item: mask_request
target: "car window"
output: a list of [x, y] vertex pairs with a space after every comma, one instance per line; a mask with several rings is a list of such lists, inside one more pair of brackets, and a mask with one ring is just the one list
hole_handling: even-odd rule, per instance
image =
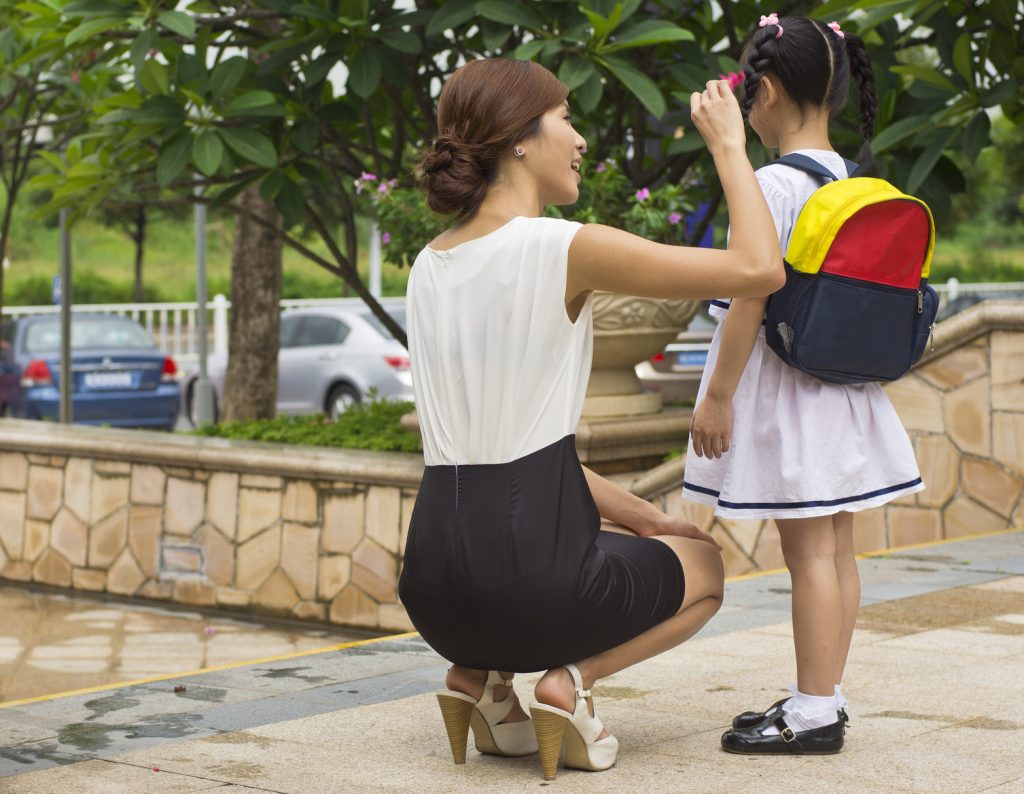
[[[359, 313], [360, 318], [367, 322], [382, 336], [388, 339], [394, 339], [393, 335], [375, 315], [368, 311]], [[387, 307], [386, 311], [399, 325], [404, 331], [406, 328], [406, 312], [405, 307]]]
[[[150, 350], [156, 347], [148, 333], [140, 325], [127, 318], [111, 316], [107, 317], [72, 317], [71, 350], [79, 351], [105, 349], [131, 349]], [[61, 331], [59, 317], [30, 323], [27, 329], [24, 343], [25, 351], [30, 354], [41, 354], [58, 352], [61, 344]]]
[[342, 344], [349, 333], [349, 327], [335, 318], [311, 315], [302, 316], [302, 322], [294, 341], [293, 346], [297, 347]]
[[285, 348], [294, 347], [296, 344], [297, 333], [301, 325], [302, 315], [284, 315], [281, 319], [280, 325], [279, 344], [280, 348]]

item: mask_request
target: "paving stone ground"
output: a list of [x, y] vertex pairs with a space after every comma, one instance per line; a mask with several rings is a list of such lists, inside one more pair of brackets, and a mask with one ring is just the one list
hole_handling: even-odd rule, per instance
[[[471, 753], [466, 766], [453, 766], [432, 694], [440, 685], [446, 665], [415, 635], [148, 683], [0, 707], [0, 793], [219, 792], [517, 792], [548, 785], [562, 791], [667, 792], [1024, 792], [1024, 532], [1013, 532], [890, 553], [861, 560], [864, 602], [845, 683], [852, 720], [844, 750], [836, 756], [771, 758], [732, 756], [718, 750], [718, 737], [736, 712], [775, 701], [793, 677], [788, 574], [775, 573], [729, 582], [724, 609], [694, 641], [599, 683], [595, 693], [599, 713], [621, 742], [619, 763], [599, 774], [561, 770], [555, 783], [543, 784], [537, 758], [501, 759]], [[516, 686], [524, 700], [536, 676], [521, 676]]]

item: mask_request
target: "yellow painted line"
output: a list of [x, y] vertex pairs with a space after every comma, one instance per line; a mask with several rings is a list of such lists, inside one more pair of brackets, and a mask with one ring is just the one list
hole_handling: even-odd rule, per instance
[[[865, 559], [913, 550], [957, 543], [961, 542], [1024, 532], [1024, 528], [1012, 528], [1008, 529], [975, 534], [961, 537], [924, 542], [860, 553], [856, 555], [858, 559]], [[726, 583], [736, 582], [788, 572], [786, 567], [749, 573], [725, 578]]]
[[169, 674], [165, 674], [115, 683], [45, 695], [0, 703], [0, 709], [9, 708], [32, 703], [42, 702], [122, 688], [221, 671], [259, 664], [264, 664], [363, 646], [386, 641], [398, 640], [418, 636], [417, 631], [351, 642], [320, 648], [294, 652], [273, 656]]

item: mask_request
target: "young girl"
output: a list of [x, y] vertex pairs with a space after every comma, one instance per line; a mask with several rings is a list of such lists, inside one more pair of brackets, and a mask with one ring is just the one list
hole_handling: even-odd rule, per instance
[[[762, 712], [744, 712], [721, 738], [724, 750], [740, 753], [837, 753], [843, 745], [846, 702], [840, 689], [859, 604], [860, 582], [854, 554], [853, 512], [878, 506], [923, 488], [912, 446], [893, 408], [879, 384], [838, 385], [824, 382], [786, 365], [766, 344], [763, 322], [767, 298], [714, 301], [711, 310], [720, 321], [710, 351], [694, 415], [683, 492], [687, 499], [713, 505], [718, 516], [743, 519], [774, 518], [792, 583], [792, 614], [798, 678], [791, 697]], [[829, 144], [829, 119], [844, 108], [851, 76], [859, 87], [864, 145], [859, 156], [863, 166], [873, 166], [869, 144], [876, 110], [873, 72], [862, 41], [833, 23], [773, 14], [765, 18], [744, 49], [745, 116], [766, 147], [809, 156], [840, 178], [848, 175], [846, 163]], [[825, 180], [784, 164], [769, 164], [756, 173], [769, 205], [783, 253], [803, 204]]]

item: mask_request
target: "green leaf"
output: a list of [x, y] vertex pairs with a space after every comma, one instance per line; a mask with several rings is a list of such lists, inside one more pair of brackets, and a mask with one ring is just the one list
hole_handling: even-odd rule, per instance
[[603, 94], [604, 87], [600, 75], [595, 71], [588, 80], [578, 88], [570, 99], [571, 105], [574, 100], [583, 112], [588, 114], [593, 112], [598, 105]]
[[474, 5], [474, 0], [453, 0], [443, 4], [435, 13], [428, 24], [425, 32], [427, 37], [438, 35], [448, 30], [459, 26], [473, 18], [477, 14]]
[[65, 46], [71, 46], [79, 42], [97, 34], [120, 27], [125, 24], [125, 20], [121, 18], [116, 18], [106, 17], [104, 18], [94, 19], [84, 22], [68, 33], [64, 40]]
[[67, 165], [62, 157], [55, 152], [50, 151], [43, 149], [39, 149], [36, 154], [48, 163], [53, 168], [58, 171], [64, 172], [67, 168]]
[[301, 186], [290, 180], [285, 180], [276, 196], [275, 204], [282, 215], [287, 226], [291, 226], [301, 220], [305, 205], [305, 196]]
[[136, 125], [161, 125], [170, 126], [183, 123], [185, 116], [184, 108], [168, 96], [160, 95], [147, 99], [134, 114], [134, 121]]
[[410, 32], [402, 31], [386, 31], [379, 34], [379, 39], [390, 48], [408, 54], [418, 54], [422, 48], [422, 43], [416, 35]]
[[695, 38], [692, 32], [667, 22], [652, 20], [645, 20], [621, 31], [617, 34], [612, 42], [602, 48], [602, 52], [612, 52], [625, 49], [676, 41], [693, 41]]
[[871, 142], [872, 149], [875, 154], [879, 154], [928, 126], [932, 125], [932, 117], [928, 115], [918, 115], [901, 119], [888, 126], [873, 138]]
[[695, 130], [687, 130], [683, 137], [673, 139], [667, 148], [667, 153], [670, 155], [680, 154], [698, 150], [705, 146], [704, 138]]
[[944, 133], [938, 136], [932, 143], [918, 158], [911, 170], [907, 185], [907, 192], [912, 194], [919, 189], [932, 170], [956, 132], [956, 128], [948, 128]]
[[651, 114], [659, 118], [663, 116], [666, 110], [665, 101], [656, 83], [630, 64], [617, 58], [602, 58], [603, 63], [609, 70], [644, 106]]
[[379, 83], [381, 75], [381, 64], [375, 50], [365, 48], [360, 51], [349, 65], [348, 85], [355, 94], [365, 99], [369, 97], [375, 90]]
[[890, 67], [891, 72], [912, 77], [913, 79], [928, 83], [951, 93], [958, 93], [956, 86], [944, 75], [935, 69], [921, 66], [911, 65], [899, 65]]
[[289, 8], [289, 12], [295, 15], [327, 22], [338, 22], [338, 16], [322, 8], [306, 3], [293, 5]]
[[223, 114], [227, 116], [247, 115], [277, 104], [277, 100], [269, 91], [259, 90], [253, 90], [245, 93], [235, 98], [224, 107]]
[[545, 45], [544, 39], [534, 39], [517, 46], [513, 53], [513, 58], [517, 60], [533, 60]]
[[980, 152], [990, 141], [990, 131], [991, 123], [987, 112], [982, 109], [966, 127], [963, 142], [963, 148], [965, 155], [971, 163], [975, 162]]
[[953, 63], [958, 73], [962, 76], [969, 86], [973, 87], [974, 83], [970, 41], [970, 34], [964, 33], [959, 36], [953, 49]]
[[530, 29], [540, 29], [544, 27], [543, 21], [526, 3], [514, 2], [507, 0], [480, 0], [476, 5], [477, 13], [484, 18], [509, 25], [514, 25]]
[[177, 178], [183, 171], [189, 162], [192, 145], [191, 136], [186, 132], [181, 132], [163, 145], [158, 159], [156, 173], [157, 182], [161, 187], [165, 187]]
[[265, 168], [272, 168], [276, 166], [278, 161], [276, 149], [270, 139], [257, 130], [246, 128], [227, 127], [220, 130], [222, 136], [230, 149], [250, 162]]
[[192, 160], [200, 171], [207, 176], [212, 176], [220, 166], [223, 156], [223, 142], [215, 130], [203, 130], [196, 135], [192, 142]]
[[558, 72], [559, 79], [567, 85], [570, 91], [575, 90], [589, 80], [595, 73], [593, 62], [585, 56], [577, 54], [570, 54], [562, 63]]
[[164, 11], [158, 15], [158, 22], [169, 30], [185, 38], [190, 40], [194, 38], [196, 30], [196, 24], [195, 20], [191, 15], [178, 11]]
[[130, 47], [130, 59], [136, 71], [140, 72], [144, 65], [149, 52], [152, 48], [156, 40], [156, 31], [152, 29], [148, 29], [139, 34]]
[[274, 171], [267, 174], [260, 186], [260, 194], [264, 201], [268, 202], [273, 202], [283, 185], [285, 178], [283, 174], [279, 171]]
[[984, 94], [982, 98], [982, 105], [986, 107], [992, 107], [1010, 101], [1015, 97], [1017, 90], [1017, 83], [1015, 79], [1011, 78], [1004, 80], [996, 85]]
[[166, 66], [154, 58], [150, 58], [145, 63], [139, 74], [139, 82], [142, 88], [149, 93], [154, 94], [165, 94], [169, 93], [170, 84], [168, 71]]
[[315, 146], [318, 138], [319, 130], [319, 122], [314, 118], [305, 118], [298, 122], [292, 129], [290, 138], [293, 144], [301, 151], [305, 153], [311, 152]]
[[210, 81], [210, 92], [213, 99], [218, 101], [234, 90], [239, 84], [244, 76], [249, 61], [241, 56], [234, 56], [218, 64], [213, 70]]

